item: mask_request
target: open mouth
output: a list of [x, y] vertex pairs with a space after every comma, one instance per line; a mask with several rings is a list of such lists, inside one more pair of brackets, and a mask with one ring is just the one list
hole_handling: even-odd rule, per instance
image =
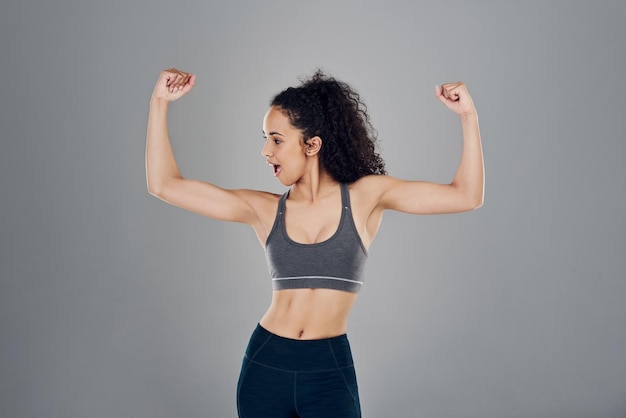
[[278, 176], [281, 170], [281, 166], [276, 164], [272, 164], [273, 170], [273, 172], [274, 176]]

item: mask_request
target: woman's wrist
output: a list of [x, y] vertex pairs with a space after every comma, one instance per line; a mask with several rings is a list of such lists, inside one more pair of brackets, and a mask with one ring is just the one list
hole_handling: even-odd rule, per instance
[[477, 119], [477, 113], [476, 109], [472, 109], [472, 110], [464, 112], [459, 114], [459, 116], [462, 122], [468, 121], [472, 121]]
[[166, 99], [157, 97], [156, 96], [152, 96], [150, 101], [150, 105], [156, 107], [163, 107], [167, 108], [169, 104], [170, 101]]
[[150, 101], [150, 109], [151, 113], [166, 115], [168, 113], [169, 101], [165, 99], [159, 98], [153, 96]]

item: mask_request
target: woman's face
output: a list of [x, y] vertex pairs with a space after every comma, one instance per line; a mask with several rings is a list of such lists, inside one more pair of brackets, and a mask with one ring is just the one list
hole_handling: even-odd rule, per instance
[[287, 116], [278, 107], [271, 107], [267, 112], [264, 118], [263, 125], [263, 132], [266, 139], [264, 146], [262, 150], [262, 155], [266, 157], [267, 163], [273, 167], [274, 176], [284, 185], [291, 185], [298, 181], [303, 175], [306, 163], [306, 145], [303, 140], [302, 132], [298, 129], [292, 126]]

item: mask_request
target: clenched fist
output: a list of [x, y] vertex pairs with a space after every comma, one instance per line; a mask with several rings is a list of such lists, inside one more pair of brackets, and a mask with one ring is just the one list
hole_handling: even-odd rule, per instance
[[445, 105], [450, 109], [459, 115], [469, 114], [475, 112], [476, 112], [473, 102], [465, 84], [461, 82], [454, 83], [447, 83], [440, 86], [436, 86], [436, 97]]
[[153, 90], [152, 97], [154, 99], [169, 101], [173, 101], [178, 99], [188, 93], [192, 89], [195, 84], [196, 75], [172, 68], [162, 71]]

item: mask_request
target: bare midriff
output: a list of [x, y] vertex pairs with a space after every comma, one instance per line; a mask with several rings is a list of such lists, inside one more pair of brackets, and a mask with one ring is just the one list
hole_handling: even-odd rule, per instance
[[272, 303], [260, 322], [261, 326], [274, 334], [284, 337], [293, 339], [310, 340], [335, 337], [346, 333], [348, 315], [357, 295], [349, 292], [327, 289], [287, 289], [273, 292]]

